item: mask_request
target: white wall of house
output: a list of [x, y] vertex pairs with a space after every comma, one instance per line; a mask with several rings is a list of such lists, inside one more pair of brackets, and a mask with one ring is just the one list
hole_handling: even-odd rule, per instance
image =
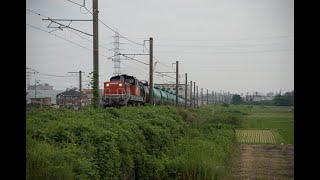
[[[52, 104], [56, 104], [56, 95], [65, 91], [60, 90], [36, 90], [36, 97], [42, 98], [47, 97], [51, 97], [51, 102]], [[30, 104], [31, 103], [31, 99], [29, 98], [35, 98], [35, 90], [27, 90], [28, 94], [26, 98], [27, 100], [27, 104]]]

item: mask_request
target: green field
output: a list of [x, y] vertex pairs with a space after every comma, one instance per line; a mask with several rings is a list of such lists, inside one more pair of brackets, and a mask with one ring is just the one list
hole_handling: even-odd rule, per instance
[[26, 115], [26, 179], [216, 179], [228, 174], [229, 161], [237, 145], [235, 130], [242, 122], [248, 113], [248, 108], [244, 106], [230, 106], [208, 106], [192, 109], [177, 108], [172, 106], [155, 106], [131, 107], [100, 109], [93, 109], [89, 108], [78, 111], [68, 109], [32, 108], [27, 108]]
[[246, 126], [251, 129], [271, 129], [276, 139], [277, 143], [292, 144], [294, 144], [294, 113], [291, 109], [291, 107], [268, 106], [253, 106], [247, 120], [247, 124]]

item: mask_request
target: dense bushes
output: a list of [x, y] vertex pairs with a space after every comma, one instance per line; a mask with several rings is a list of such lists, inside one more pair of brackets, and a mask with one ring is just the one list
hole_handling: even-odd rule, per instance
[[165, 106], [152, 107], [146, 106], [142, 107], [126, 107], [119, 109], [114, 108], [102, 109], [87, 109], [80, 111], [61, 109], [27, 109], [26, 115], [27, 119], [26, 135], [27, 147], [27, 179], [183, 179], [194, 177], [205, 179], [210, 179], [216, 176], [223, 176], [227, 171], [228, 159], [235, 146], [235, 133], [233, 128], [241, 123], [245, 114], [245, 110], [234, 107], [205, 107], [197, 109], [183, 109]]
[[275, 99], [274, 97], [273, 101], [276, 106], [294, 106], [294, 91], [290, 92], [288, 92], [283, 95], [279, 95], [275, 96]]

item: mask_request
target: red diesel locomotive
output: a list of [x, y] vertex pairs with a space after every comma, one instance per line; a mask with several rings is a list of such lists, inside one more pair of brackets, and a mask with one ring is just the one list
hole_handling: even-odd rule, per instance
[[147, 93], [148, 89], [147, 87], [148, 85], [146, 81], [139, 81], [137, 78], [123, 74], [124, 75], [120, 75], [111, 77], [109, 82], [104, 82], [104, 93], [102, 99], [102, 103], [104, 107], [117, 106], [121, 106], [130, 105], [135, 106], [135, 105], [139, 106], [145, 104], [147, 99], [146, 98]]

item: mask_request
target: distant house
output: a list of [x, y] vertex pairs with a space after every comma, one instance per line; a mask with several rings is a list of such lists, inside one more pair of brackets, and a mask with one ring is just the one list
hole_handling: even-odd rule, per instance
[[[66, 91], [58, 94], [56, 96], [56, 100], [58, 106], [59, 104], [59, 107], [79, 108], [80, 106], [80, 92], [73, 89], [70, 89]], [[88, 98], [86, 94], [82, 94], [81, 103], [82, 101], [81, 105], [84, 106], [88, 105]]]
[[31, 105], [34, 105], [42, 107], [45, 106], [51, 106], [51, 97], [46, 97], [42, 98], [31, 98]]
[[44, 83], [46, 84], [42, 84], [35, 86], [31, 86], [29, 85], [27, 90], [26, 91], [26, 96], [27, 104], [30, 104], [31, 102], [31, 98], [42, 98], [49, 97], [51, 98], [51, 102], [52, 104], [56, 104], [56, 95], [64, 91], [60, 90], [57, 90], [53, 89], [53, 86], [49, 86], [51, 85]]

